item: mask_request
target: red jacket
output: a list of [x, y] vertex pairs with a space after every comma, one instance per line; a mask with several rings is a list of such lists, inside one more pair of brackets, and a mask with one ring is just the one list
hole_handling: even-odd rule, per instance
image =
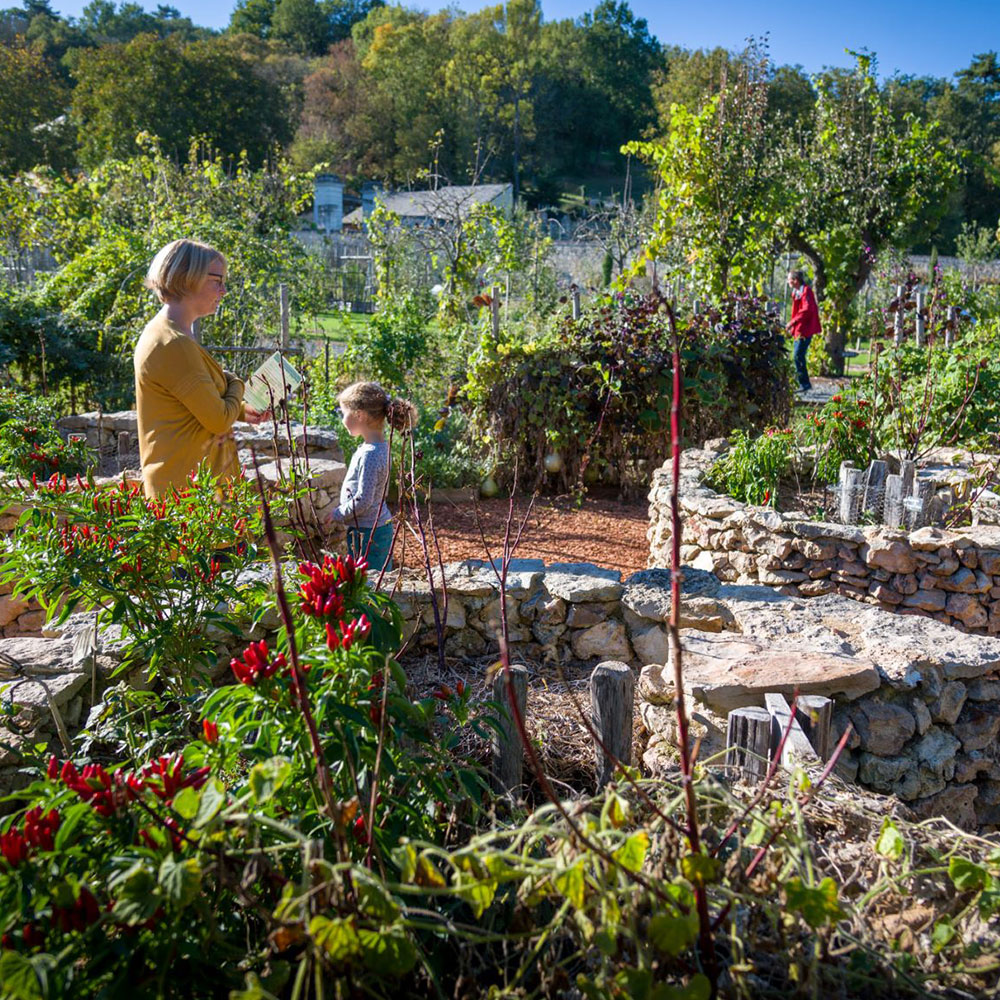
[[821, 328], [817, 304], [814, 294], [810, 286], [802, 285], [800, 295], [796, 296], [793, 291], [791, 317], [788, 327], [794, 339], [808, 339], [821, 332]]

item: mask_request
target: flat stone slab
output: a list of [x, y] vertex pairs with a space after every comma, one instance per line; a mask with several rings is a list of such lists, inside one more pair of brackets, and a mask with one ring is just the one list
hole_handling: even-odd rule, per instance
[[784, 648], [759, 642], [745, 636], [720, 635], [684, 630], [682, 634], [682, 660], [685, 689], [696, 699], [720, 714], [742, 707], [763, 704], [765, 693], [774, 692], [791, 697], [793, 693], [843, 697], [852, 700], [877, 689], [881, 683], [875, 663], [862, 658], [834, 653], [808, 652], [800, 647], [789, 646]]
[[545, 586], [549, 593], [572, 603], [606, 601], [618, 600], [624, 589], [619, 571], [600, 568], [590, 563], [553, 563], [547, 569], [545, 575]]
[[[498, 575], [502, 570], [501, 560], [495, 559], [493, 565], [483, 560], [468, 560], [444, 566], [444, 580], [448, 590], [462, 597], [487, 596], [499, 591]], [[539, 559], [513, 559], [508, 563], [506, 581], [506, 593], [512, 597], [528, 596], [537, 586], [545, 569], [544, 561]], [[433, 568], [433, 578], [436, 586], [440, 587], [441, 573], [440, 568]]]
[[20, 669], [0, 663], [0, 700], [41, 713], [49, 711], [46, 687], [57, 707], [62, 708], [82, 689], [91, 674], [73, 666], [73, 641], [68, 638], [57, 639], [25, 637], [19, 638], [0, 639], [0, 651], [18, 662]]
[[[308, 479], [305, 481], [306, 465], [304, 459], [298, 457], [293, 468], [311, 489], [339, 490], [346, 474], [346, 466], [342, 462], [326, 459], [310, 458], [308, 465]], [[259, 465], [259, 473], [264, 481], [272, 486], [289, 479], [293, 471], [292, 461], [288, 457], [277, 461], [270, 461]], [[247, 476], [253, 477], [257, 472], [251, 464], [245, 468]]]

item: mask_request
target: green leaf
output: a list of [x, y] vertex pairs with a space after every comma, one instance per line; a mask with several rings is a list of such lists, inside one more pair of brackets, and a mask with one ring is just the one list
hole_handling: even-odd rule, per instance
[[0, 957], [0, 982], [5, 1000], [8, 996], [11, 1000], [44, 1000], [41, 984], [30, 959], [16, 951], [5, 950]]
[[831, 877], [826, 877], [815, 887], [805, 885], [799, 877], [793, 877], [785, 884], [786, 904], [789, 909], [798, 911], [810, 927], [818, 928], [841, 919], [844, 913], [839, 905], [837, 885]]
[[220, 780], [213, 777], [200, 789], [200, 798], [198, 810], [195, 816], [193, 825], [195, 829], [202, 829], [216, 817], [226, 803], [226, 789]]
[[698, 932], [698, 920], [696, 912], [692, 909], [687, 915], [682, 914], [658, 913], [649, 920], [648, 933], [649, 939], [658, 950], [672, 957], [682, 954], [694, 941]]
[[161, 864], [158, 881], [168, 898], [182, 907], [189, 905], [197, 896], [201, 887], [202, 873], [200, 865], [196, 858], [179, 861], [167, 856]]
[[72, 845], [77, 831], [86, 818], [92, 814], [93, 810], [89, 803], [81, 802], [68, 808], [63, 812], [62, 821], [54, 839], [54, 848], [56, 852], [62, 852]]
[[613, 858], [624, 868], [630, 872], [637, 872], [642, 868], [649, 845], [649, 835], [644, 831], [639, 831], [628, 838], [625, 843], [612, 854]]
[[407, 974], [417, 962], [418, 952], [403, 927], [398, 924], [377, 930], [360, 930], [358, 934], [363, 960], [366, 966], [373, 971], [399, 977]]
[[891, 818], [885, 816], [875, 847], [876, 853], [893, 861], [898, 860], [902, 857], [905, 851], [905, 840]]
[[977, 890], [982, 889], [985, 885], [988, 874], [986, 869], [964, 858], [954, 857], [949, 861], [948, 874], [956, 888], [960, 891]]
[[197, 814], [200, 803], [200, 791], [190, 786], [181, 789], [174, 797], [171, 804], [172, 809], [182, 818], [189, 821]]
[[261, 804], [271, 799], [274, 795], [285, 783], [291, 774], [292, 768], [290, 761], [282, 757], [273, 757], [268, 760], [256, 764], [251, 770], [248, 781], [252, 796], [257, 803]]
[[578, 909], [582, 909], [584, 905], [585, 878], [582, 863], [578, 863], [572, 867], [556, 874], [554, 881], [555, 888], [570, 901], [572, 905]]
[[680, 869], [683, 876], [694, 885], [707, 885], [715, 880], [721, 868], [721, 862], [717, 859], [700, 853], [684, 855], [680, 862]]
[[337, 918], [328, 918], [316, 915], [309, 923], [309, 933], [318, 946], [324, 949], [332, 961], [337, 962], [345, 961], [359, 953], [361, 946], [353, 919]]
[[934, 925], [931, 940], [933, 953], [938, 953], [950, 945], [956, 936], [957, 931], [952, 922], [950, 917], [945, 916], [939, 919]]

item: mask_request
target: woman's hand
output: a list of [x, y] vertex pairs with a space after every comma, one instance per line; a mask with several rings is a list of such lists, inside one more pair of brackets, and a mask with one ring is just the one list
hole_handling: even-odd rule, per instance
[[263, 412], [255, 410], [247, 405], [244, 409], [244, 420], [251, 425], [257, 425], [271, 418], [273, 412], [270, 408]]

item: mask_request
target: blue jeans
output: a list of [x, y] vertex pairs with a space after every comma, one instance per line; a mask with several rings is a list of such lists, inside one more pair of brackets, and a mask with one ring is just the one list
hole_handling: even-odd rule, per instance
[[370, 580], [374, 581], [384, 568], [388, 571], [393, 569], [391, 555], [392, 551], [393, 529], [392, 522], [372, 529], [356, 528], [352, 527], [347, 529], [347, 548], [351, 555], [360, 560], [365, 557], [366, 549]]
[[793, 352], [793, 356], [796, 373], [800, 387], [803, 391], [807, 391], [811, 389], [811, 384], [807, 369], [806, 356], [810, 344], [811, 338], [799, 338], [794, 341]]

